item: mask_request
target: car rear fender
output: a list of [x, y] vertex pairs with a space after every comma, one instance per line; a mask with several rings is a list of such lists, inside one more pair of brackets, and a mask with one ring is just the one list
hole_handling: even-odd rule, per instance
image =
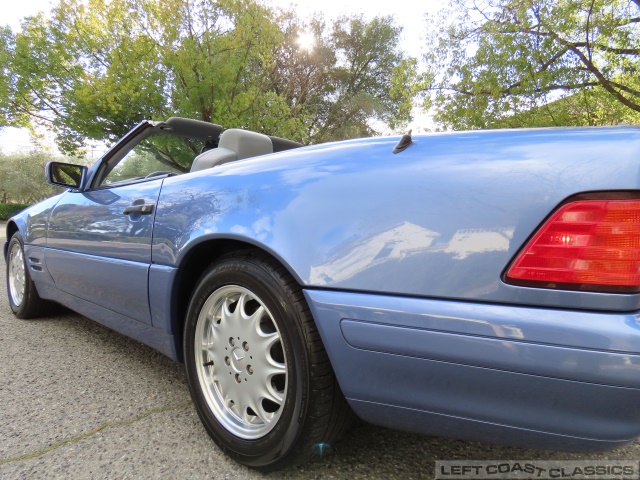
[[395, 295], [496, 303], [601, 310], [631, 311], [640, 309], [640, 295], [544, 289], [505, 284], [501, 279], [505, 268], [535, 230], [559, 204], [578, 193], [610, 191], [639, 191], [640, 128], [619, 128], [492, 131], [414, 136], [411, 146], [398, 154], [391, 153], [398, 137], [363, 139], [302, 148], [230, 163], [164, 180], [154, 226], [153, 264], [177, 267], [195, 244], [217, 237], [229, 238], [256, 245], [278, 258], [303, 286], [355, 292], [378, 292]]
[[210, 235], [199, 239], [191, 244], [189, 249], [185, 251], [177, 267], [171, 267], [159, 265], [152, 265], [150, 269], [149, 284], [150, 303], [152, 319], [154, 327], [159, 328], [174, 336], [176, 340], [176, 350], [178, 354], [178, 360], [182, 362], [182, 341], [184, 322], [190, 299], [200, 277], [207, 267], [224, 255], [236, 252], [255, 250], [268, 254], [282, 265], [300, 285], [300, 279], [290, 265], [280, 258], [266, 246], [252, 239], [238, 235]]

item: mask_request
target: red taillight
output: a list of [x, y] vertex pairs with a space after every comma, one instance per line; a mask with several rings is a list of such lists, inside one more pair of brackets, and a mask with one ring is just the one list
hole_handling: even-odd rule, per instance
[[505, 275], [505, 282], [514, 284], [578, 290], [621, 292], [640, 292], [640, 198], [627, 199], [580, 199], [561, 206], [539, 229], [513, 261]]

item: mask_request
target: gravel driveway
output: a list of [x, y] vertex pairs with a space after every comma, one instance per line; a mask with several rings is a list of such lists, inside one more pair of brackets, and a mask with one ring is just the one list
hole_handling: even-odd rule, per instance
[[[223, 478], [356, 479], [374, 478], [391, 479], [433, 478], [435, 460], [472, 459], [613, 459], [636, 460], [640, 457], [640, 441], [604, 454], [580, 455], [504, 447], [408, 434], [364, 424], [357, 425], [344, 440], [333, 447], [333, 453], [323, 460], [269, 475], [260, 474], [229, 461], [207, 436], [191, 403], [182, 366], [147, 347], [94, 323], [82, 316], [66, 310], [44, 319], [25, 321], [15, 319], [10, 312], [6, 297], [5, 262], [1, 258], [0, 327], [0, 479], [75, 478], [79, 479], [168, 478], [219, 479]], [[0, 242], [4, 242], [4, 226], [0, 225]]]

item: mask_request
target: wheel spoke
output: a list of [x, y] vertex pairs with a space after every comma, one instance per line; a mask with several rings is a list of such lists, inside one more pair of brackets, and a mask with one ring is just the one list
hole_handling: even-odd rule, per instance
[[249, 317], [245, 315], [245, 311], [246, 305], [248, 298], [247, 294], [242, 293], [244, 294], [241, 294], [238, 300], [235, 312], [238, 319], [245, 319], [249, 318]]
[[260, 326], [260, 322], [265, 313], [265, 308], [261, 305], [255, 312], [248, 317], [250, 327], [255, 334], [259, 335], [261, 331]]
[[275, 375], [281, 374], [285, 374], [287, 369], [285, 364], [279, 363], [272, 360], [268, 362], [268, 365], [264, 369], [265, 374], [269, 379]]
[[209, 346], [205, 344], [202, 345], [201, 356], [202, 360], [201, 361], [204, 366], [209, 361], [208, 358], [210, 358], [211, 354], [210, 353]]
[[247, 406], [243, 405], [242, 410], [242, 415], [241, 417], [243, 421], [244, 422], [249, 425], [255, 424], [255, 416], [250, 414], [248, 410]]
[[264, 398], [273, 402], [278, 405], [282, 405], [284, 398], [283, 394], [275, 390], [275, 389], [269, 380], [266, 386], [266, 391], [264, 394]]
[[217, 351], [213, 347], [213, 345], [203, 344], [201, 352], [202, 364], [209, 363], [207, 362], [213, 361], [213, 366], [217, 367], [222, 367], [223, 359], [219, 355]]
[[253, 402], [250, 406], [255, 413], [259, 420], [264, 424], [268, 424], [272, 420], [273, 416], [264, 410], [263, 406], [259, 398], [257, 402]]
[[215, 332], [215, 327], [221, 323], [223, 316], [222, 312], [216, 305], [212, 305], [209, 310], [207, 314], [207, 318], [211, 323], [212, 332], [216, 333]]
[[259, 337], [259, 348], [265, 352], [269, 353], [271, 348], [274, 344], [280, 340], [280, 335], [277, 333], [273, 333], [265, 335], [264, 334]]
[[233, 314], [230, 309], [231, 300], [228, 296], [224, 301], [222, 305], [221, 317], [223, 321], [227, 321], [233, 317]]

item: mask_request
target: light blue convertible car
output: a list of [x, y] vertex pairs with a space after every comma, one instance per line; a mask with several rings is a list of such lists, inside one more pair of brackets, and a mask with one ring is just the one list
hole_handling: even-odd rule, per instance
[[185, 363], [193, 402], [209, 434], [230, 457], [255, 468], [275, 469], [307, 459], [338, 438], [355, 415], [372, 423], [428, 434], [562, 450], [602, 450], [622, 445], [640, 435], [640, 129], [631, 127], [489, 131], [362, 139], [305, 147], [285, 139], [179, 118], [139, 124], [91, 168], [58, 163], [47, 165], [47, 179], [67, 190], [20, 213], [8, 222], [5, 250], [9, 303], [18, 319], [43, 314], [53, 300]]

